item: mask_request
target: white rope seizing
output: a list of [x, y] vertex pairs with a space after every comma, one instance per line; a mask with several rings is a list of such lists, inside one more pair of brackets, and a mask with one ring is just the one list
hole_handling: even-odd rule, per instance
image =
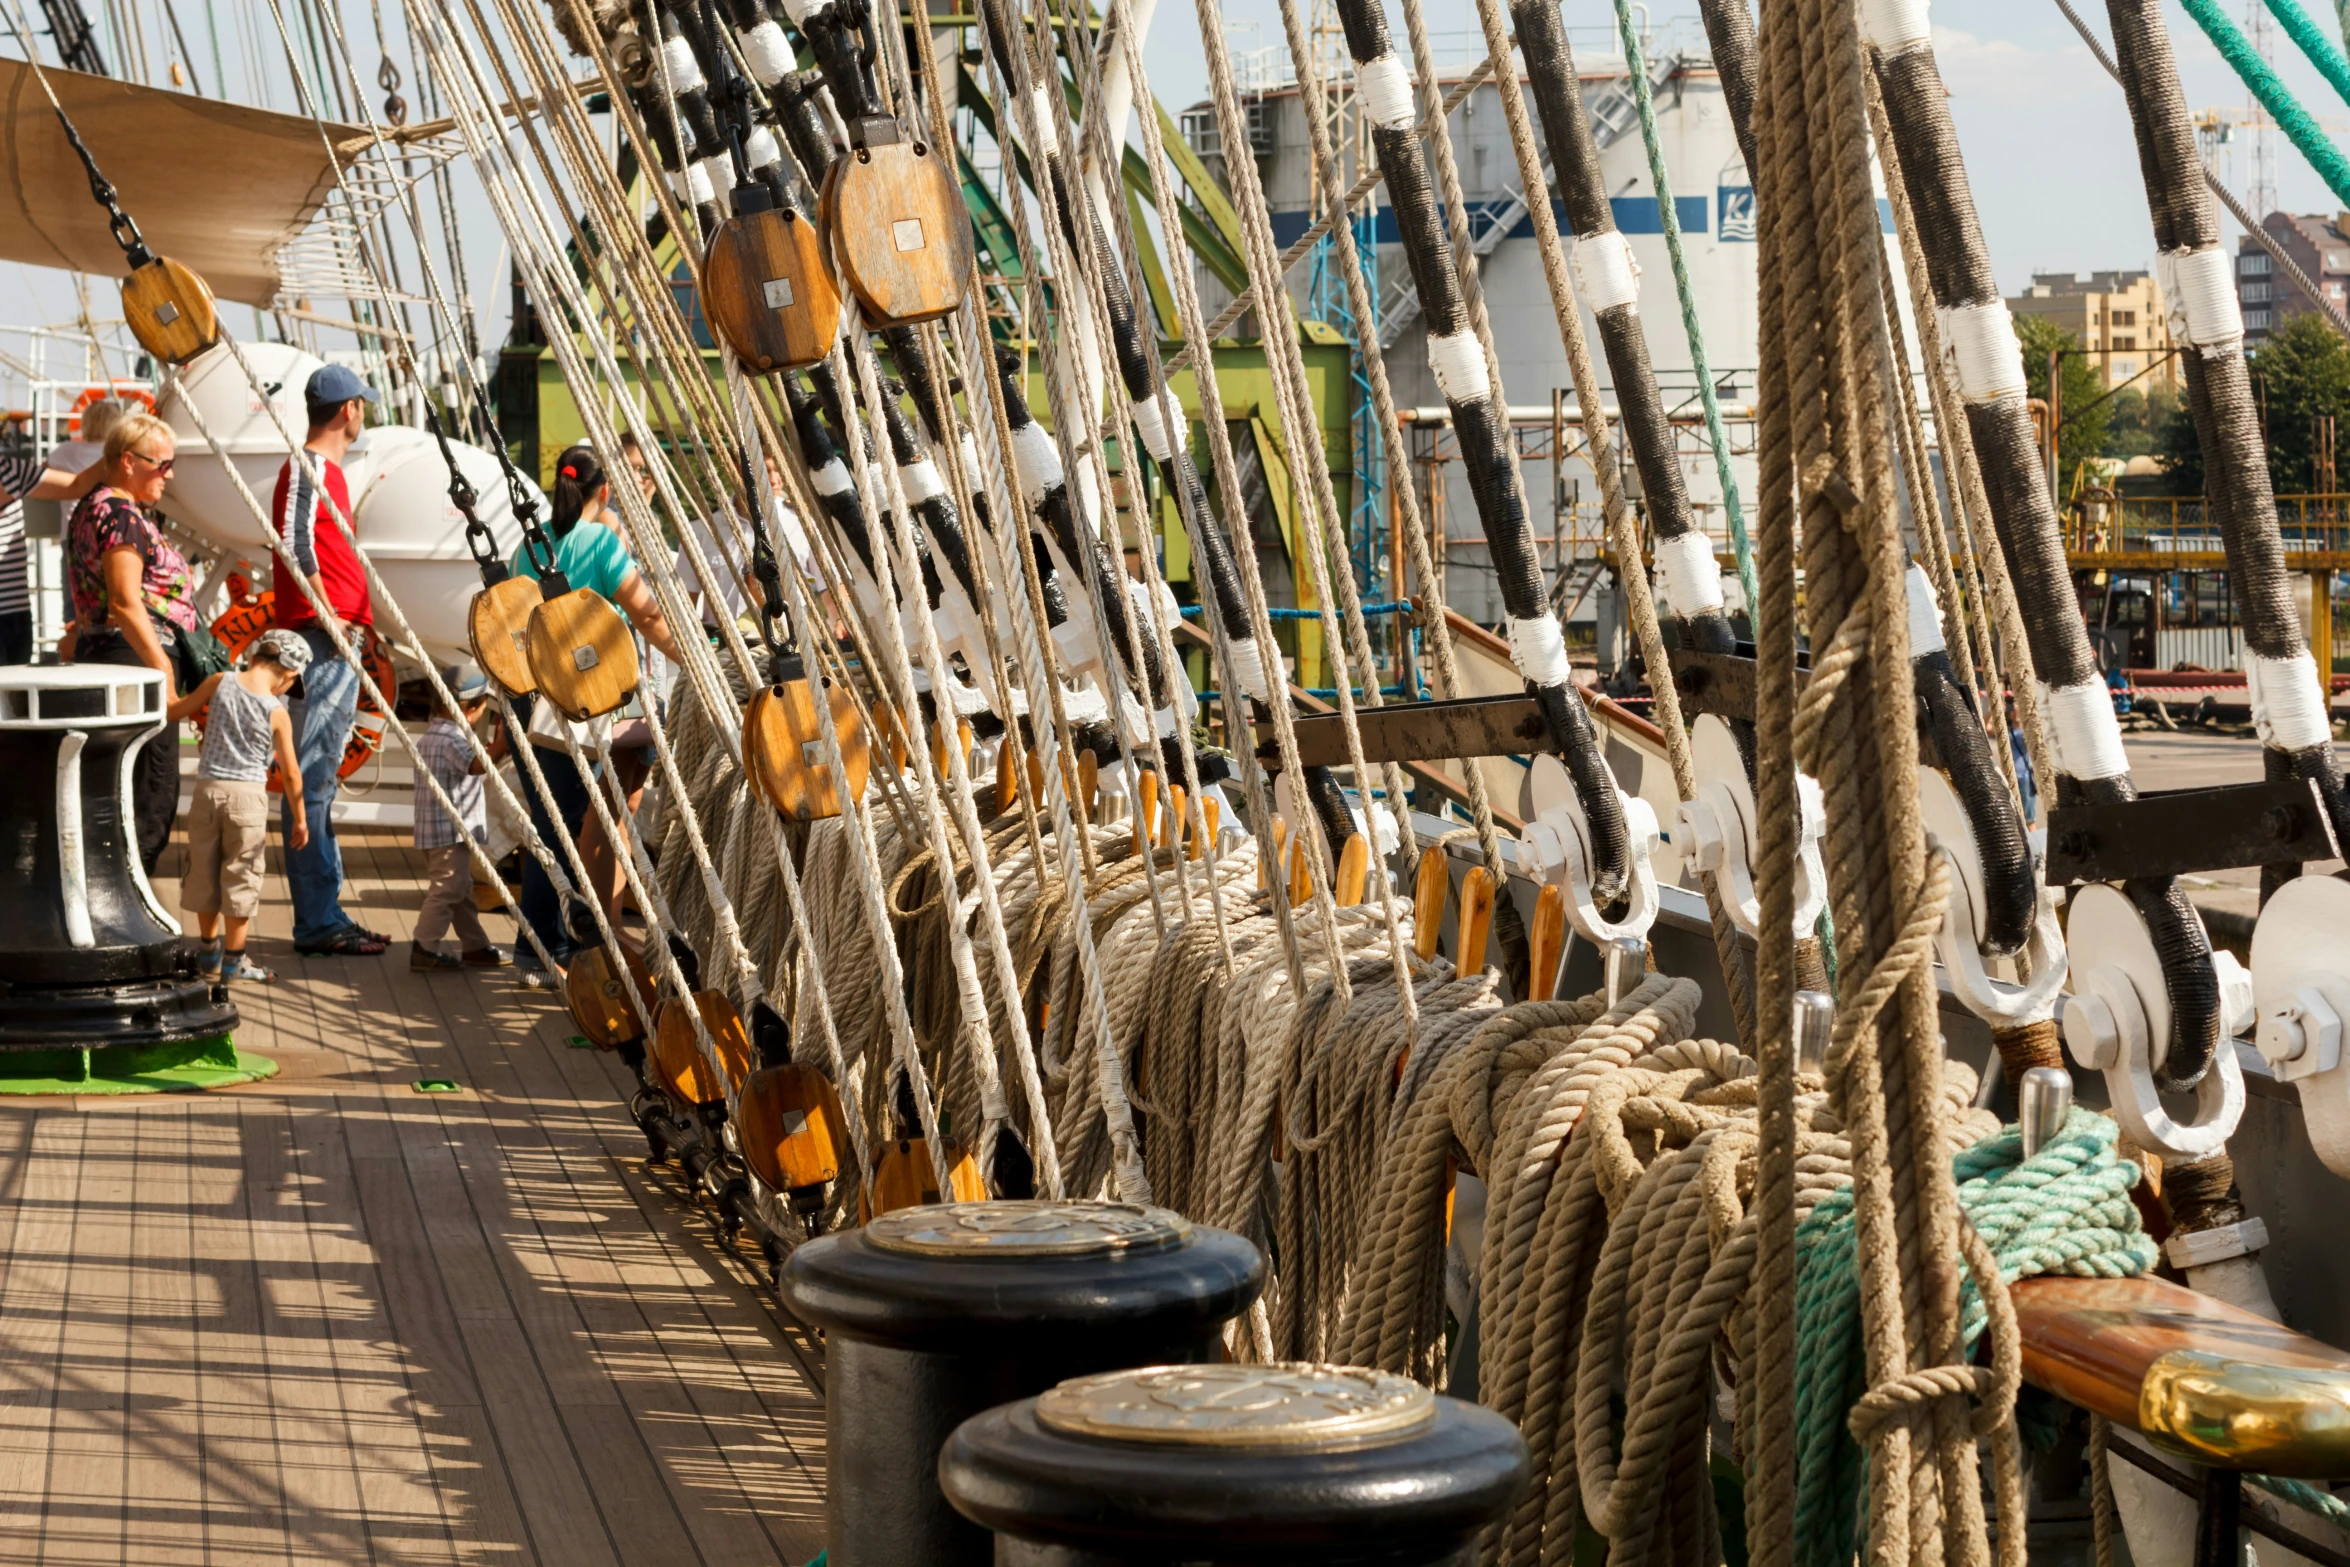
[[2240, 351], [2245, 333], [2232, 259], [2217, 245], [2202, 250], [2162, 252], [2156, 258], [2157, 277], [2164, 301], [2168, 326], [2175, 340], [2193, 346], [2207, 359]]
[[2249, 695], [2260, 740], [2267, 749], [2296, 753], [2328, 744], [2332, 736], [2328, 697], [2312, 654], [2305, 649], [2283, 659], [2270, 658], [2247, 650], [2244, 663]]
[[2064, 687], [2040, 686], [2039, 693], [2058, 770], [2066, 777], [2086, 781], [2124, 776], [2129, 769], [2110, 692], [2101, 680], [2092, 679]]
[[1578, 287], [1585, 304], [1596, 314], [1618, 306], [1637, 306], [1640, 270], [1627, 238], [1619, 231], [1612, 229], [1584, 238], [1566, 237]]
[[1690, 616], [1721, 609], [1725, 603], [1721, 582], [1722, 574], [1710, 540], [1701, 529], [1693, 528], [1675, 537], [1658, 539], [1654, 553], [1656, 566], [1675, 614]]
[[2028, 390], [2020, 349], [2010, 312], [2004, 302], [1936, 309], [1946, 360], [1954, 371], [1963, 400], [1974, 406], [1987, 406], [2025, 397]]

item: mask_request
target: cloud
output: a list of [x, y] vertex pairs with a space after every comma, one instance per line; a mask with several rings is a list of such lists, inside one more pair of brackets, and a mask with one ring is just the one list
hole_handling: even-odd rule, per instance
[[2101, 83], [2105, 80], [2086, 49], [2076, 41], [2039, 48], [2005, 38], [1985, 38], [1961, 29], [1936, 24], [1931, 34], [1939, 70], [1955, 99], [2013, 106], [2045, 105], [2051, 92], [2066, 96], [2080, 89], [2085, 71]]

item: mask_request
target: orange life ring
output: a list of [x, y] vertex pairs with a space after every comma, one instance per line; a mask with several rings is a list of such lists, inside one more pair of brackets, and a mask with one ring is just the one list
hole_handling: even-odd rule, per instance
[[155, 412], [157, 404], [153, 391], [144, 385], [133, 383], [119, 383], [111, 386], [90, 385], [84, 388], [70, 408], [67, 425], [70, 434], [79, 437], [82, 413], [97, 402], [111, 397], [143, 403], [150, 415]]
[[[273, 589], [248, 597], [233, 591], [240, 579], [232, 578], [232, 606], [212, 623], [211, 632], [235, 659], [272, 623]], [[337, 770], [337, 778], [349, 778], [380, 752], [386, 738], [389, 717], [362, 686], [356, 716]], [[396, 669], [381, 639], [369, 631], [359, 636], [361, 658], [377, 689], [396, 694]], [[283, 793], [279, 772], [273, 763], [268, 782], [270, 793]], [[199, 713], [195, 721], [201, 727], [209, 713]]]

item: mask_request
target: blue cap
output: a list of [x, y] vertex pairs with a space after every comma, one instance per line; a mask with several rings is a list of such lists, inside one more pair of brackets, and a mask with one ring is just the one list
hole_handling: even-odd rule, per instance
[[442, 672], [444, 680], [458, 701], [469, 701], [487, 693], [488, 681], [485, 674], [477, 667], [467, 664], [446, 666]]
[[372, 403], [377, 400], [376, 395], [354, 371], [342, 365], [328, 364], [313, 373], [305, 387], [305, 403], [311, 407], [333, 407], [357, 398]]

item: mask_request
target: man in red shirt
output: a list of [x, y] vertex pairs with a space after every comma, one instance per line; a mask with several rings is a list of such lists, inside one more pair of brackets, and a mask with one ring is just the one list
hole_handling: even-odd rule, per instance
[[289, 702], [310, 836], [306, 848], [292, 849], [292, 800], [285, 804], [287, 875], [293, 903], [295, 950], [306, 955], [380, 955], [389, 939], [360, 927], [341, 908], [342, 864], [331, 817], [341, 760], [354, 722], [359, 684], [356, 668], [340, 658], [326, 629], [330, 624], [354, 642], [372, 627], [372, 601], [353, 539], [350, 498], [340, 463], [364, 428], [366, 406], [376, 396], [349, 368], [329, 364], [312, 375], [305, 389], [309, 426], [304, 452], [289, 459], [276, 480], [271, 517], [300, 574], [280, 558], [274, 560], [273, 624], [300, 633], [312, 653], [298, 696]]

